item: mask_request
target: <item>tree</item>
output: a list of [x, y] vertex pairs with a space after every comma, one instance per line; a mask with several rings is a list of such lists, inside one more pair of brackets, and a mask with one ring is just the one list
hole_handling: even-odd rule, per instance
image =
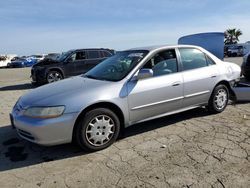
[[224, 40], [225, 45], [236, 44], [237, 44], [239, 40], [239, 36], [241, 36], [243, 34], [241, 30], [239, 29], [234, 28], [232, 29], [228, 29], [224, 32], [225, 36], [225, 42]]

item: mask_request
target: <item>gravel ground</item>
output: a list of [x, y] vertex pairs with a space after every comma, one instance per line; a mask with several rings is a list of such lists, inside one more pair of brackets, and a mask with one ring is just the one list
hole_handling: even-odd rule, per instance
[[[201, 108], [135, 125], [126, 129], [120, 139], [112, 146], [104, 150], [93, 153], [87, 153], [80, 150], [77, 146], [69, 144], [51, 147], [44, 147], [29, 143], [17, 137], [15, 131], [11, 129], [8, 115], [12, 107], [18, 98], [32, 88], [30, 84], [30, 68], [21, 69], [0, 69], [0, 187], [115, 187], [223, 187], [250, 187], [250, 103], [242, 103], [234, 106], [230, 105], [223, 113], [215, 115], [209, 115], [205, 110]], [[225, 60], [241, 64], [241, 58], [233, 58]]]

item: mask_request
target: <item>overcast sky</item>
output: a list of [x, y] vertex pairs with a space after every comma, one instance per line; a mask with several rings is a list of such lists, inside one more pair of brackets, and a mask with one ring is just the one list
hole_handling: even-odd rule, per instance
[[11, 53], [25, 55], [37, 53], [60, 52], [72, 49], [94, 47], [106, 47], [120, 50], [134, 47], [161, 44], [176, 44], [179, 37], [190, 34], [204, 32], [223, 32], [229, 28], [238, 28], [242, 30], [243, 34], [240, 38], [240, 42], [245, 42], [250, 40], [250, 13], [249, 9], [250, 5], [250, 0], [147, 0], [44, 0], [0, 0], [0, 54]]

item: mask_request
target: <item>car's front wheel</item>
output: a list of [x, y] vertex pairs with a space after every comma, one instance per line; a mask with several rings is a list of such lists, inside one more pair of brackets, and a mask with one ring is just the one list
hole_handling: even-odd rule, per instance
[[77, 126], [75, 136], [76, 136], [76, 140], [79, 146], [83, 149], [91, 151], [97, 151], [106, 148], [114, 143], [117, 138], [119, 134], [120, 128], [120, 121], [116, 114], [112, 111], [108, 109], [102, 108], [97, 108], [86, 113], [85, 115]]
[[212, 113], [219, 113], [223, 111], [226, 107], [228, 103], [229, 97], [229, 93], [228, 88], [224, 85], [220, 84], [222, 85], [217, 85], [214, 89], [210, 97], [208, 105], [208, 110]]
[[49, 71], [47, 75], [47, 82], [50, 83], [58, 81], [63, 79], [63, 75], [58, 71], [54, 70], [53, 71]]

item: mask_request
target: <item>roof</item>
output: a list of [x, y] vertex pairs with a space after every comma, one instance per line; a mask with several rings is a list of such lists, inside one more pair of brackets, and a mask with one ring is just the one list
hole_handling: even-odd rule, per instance
[[69, 51], [78, 51], [87, 50], [85, 51], [90, 50], [111, 50], [113, 49], [105, 48], [85, 48], [81, 49], [73, 49]]
[[162, 48], [169, 48], [184, 47], [196, 47], [198, 46], [190, 45], [157, 45], [153, 46], [140, 47], [129, 49], [130, 50], [144, 50], [151, 51]]

